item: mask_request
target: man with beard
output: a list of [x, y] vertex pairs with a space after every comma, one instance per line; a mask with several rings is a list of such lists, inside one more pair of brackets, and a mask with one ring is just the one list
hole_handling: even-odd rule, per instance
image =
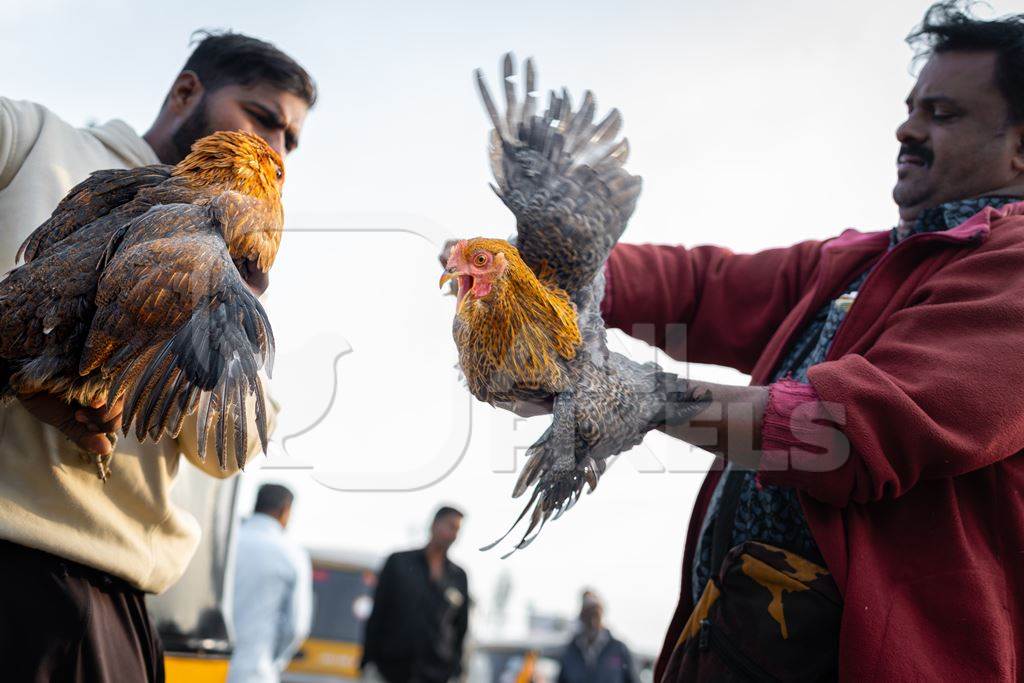
[[[681, 597], [658, 664], [656, 680], [1011, 680], [1019, 677], [1024, 646], [1024, 570], [1024, 455], [1024, 200], [1024, 14], [983, 22], [952, 1], [933, 5], [908, 41], [926, 61], [906, 101], [907, 119], [896, 129], [898, 224], [889, 231], [863, 233], [849, 229], [837, 238], [742, 256], [719, 247], [619, 246], [610, 257], [604, 311], [607, 324], [628, 331], [640, 323], [656, 325], [658, 345], [691, 361], [731, 366], [752, 376], [751, 387], [705, 385], [715, 403], [692, 422], [705, 429], [676, 434], [724, 455], [726, 466], [713, 468], [698, 496], [685, 544]], [[686, 334], [667, 335], [667, 325], [686, 325]]]
[[[199, 541], [198, 521], [172, 504], [168, 496], [182, 456], [212, 476], [225, 477], [214, 457], [199, 461], [194, 415], [177, 438], [141, 444], [132, 434], [117, 440], [117, 466], [106, 483], [100, 481], [80, 450], [109, 455], [112, 447], [104, 434], [119, 431], [122, 405], [70, 406], [53, 396], [36, 394], [0, 408], [0, 647], [0, 659], [6, 679], [24, 681], [162, 681], [163, 655], [146, 613], [143, 593], [166, 590], [184, 571]], [[95, 170], [179, 162], [196, 139], [219, 130], [243, 130], [262, 136], [282, 157], [296, 148], [306, 113], [316, 100], [315, 84], [302, 66], [270, 44], [238, 33], [205, 34], [173, 83], [154, 124], [142, 138], [121, 120], [79, 130], [39, 104], [0, 98], [0, 256], [4, 271], [14, 266], [18, 245], [47, 217], [67, 191]], [[269, 282], [247, 273], [249, 288], [260, 294]], [[260, 451], [255, 426], [249, 426], [249, 456]]]

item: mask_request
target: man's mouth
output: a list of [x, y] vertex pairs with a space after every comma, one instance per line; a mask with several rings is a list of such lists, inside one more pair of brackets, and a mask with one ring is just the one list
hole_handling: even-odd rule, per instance
[[897, 163], [898, 167], [912, 166], [923, 167], [927, 165], [925, 160], [922, 157], [910, 154], [902, 154], [898, 156]]
[[900, 148], [897, 158], [897, 168], [900, 175], [908, 173], [916, 169], [927, 168], [931, 166], [933, 159], [933, 155], [931, 150], [919, 144], [903, 144]]

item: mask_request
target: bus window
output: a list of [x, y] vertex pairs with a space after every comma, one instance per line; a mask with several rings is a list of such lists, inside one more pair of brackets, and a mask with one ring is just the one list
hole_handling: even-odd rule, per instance
[[319, 567], [315, 567], [313, 573], [314, 602], [316, 606], [310, 637], [319, 639], [355, 643], [362, 643], [363, 626], [372, 608], [373, 578], [372, 572]]

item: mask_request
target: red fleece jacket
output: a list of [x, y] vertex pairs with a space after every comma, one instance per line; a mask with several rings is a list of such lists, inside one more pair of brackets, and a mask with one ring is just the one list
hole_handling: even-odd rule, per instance
[[[686, 360], [730, 366], [751, 374], [754, 385], [766, 383], [785, 350], [811, 317], [868, 266], [875, 265], [837, 334], [826, 360], [808, 371], [810, 386], [786, 382], [772, 385], [763, 434], [762, 481], [795, 487], [814, 537], [844, 597], [839, 656], [842, 680], [1018, 680], [1024, 643], [1024, 231], [1024, 202], [995, 210], [988, 208], [953, 230], [913, 235], [888, 252], [888, 233], [845, 232], [838, 238], [743, 256], [719, 247], [617, 246], [607, 264], [606, 324], [629, 332], [635, 324], [655, 324], [657, 344], [677, 358], [684, 349], [666, 347], [665, 325], [685, 323]], [[692, 608], [690, 581], [695, 543], [719, 471], [710, 472], [699, 493], [686, 538], [680, 599], [659, 660], [657, 680]], [[848, 441], [847, 451], [835, 447], [836, 423]], [[811, 418], [807, 418], [807, 408], [826, 407]]]

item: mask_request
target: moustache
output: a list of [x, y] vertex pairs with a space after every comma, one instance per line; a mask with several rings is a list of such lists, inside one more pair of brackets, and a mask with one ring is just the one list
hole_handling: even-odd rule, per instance
[[920, 158], [926, 166], [930, 166], [934, 160], [934, 156], [931, 150], [922, 145], [914, 144], [903, 144], [899, 149], [898, 158], [904, 155], [914, 156]]

